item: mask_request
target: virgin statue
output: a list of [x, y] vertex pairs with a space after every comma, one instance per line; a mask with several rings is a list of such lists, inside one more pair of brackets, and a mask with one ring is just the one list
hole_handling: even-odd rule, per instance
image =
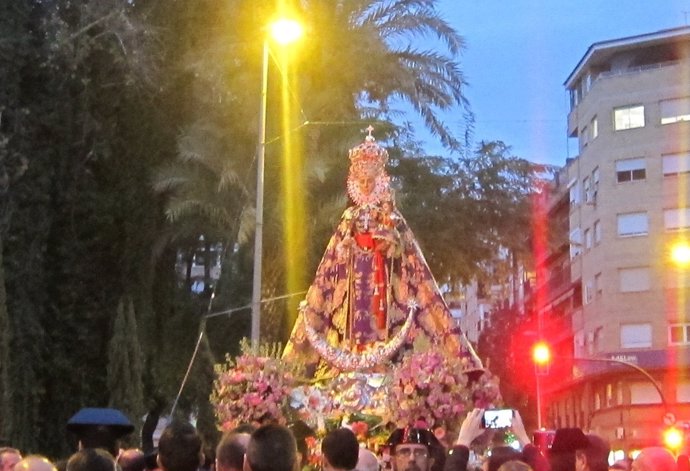
[[443, 350], [446, 354], [463, 358], [468, 371], [482, 369], [481, 362], [462, 332], [457, 328], [413, 234], [401, 213], [397, 210], [386, 169], [388, 152], [376, 143], [369, 126], [369, 134], [362, 143], [349, 151], [350, 166], [346, 187], [352, 204], [344, 211], [317, 268], [315, 278], [307, 293], [283, 356], [287, 361], [301, 361], [310, 375], [318, 378], [346, 372], [386, 371], [392, 363], [418, 342], [425, 342], [430, 348]]

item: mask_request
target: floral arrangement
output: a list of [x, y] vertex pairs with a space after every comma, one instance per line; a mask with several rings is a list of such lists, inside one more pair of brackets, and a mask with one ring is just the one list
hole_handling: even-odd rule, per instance
[[290, 394], [293, 389], [297, 371], [294, 366], [281, 361], [280, 357], [281, 349], [276, 345], [252, 348], [246, 338], [241, 345], [241, 354], [233, 359], [227, 355], [225, 363], [215, 365], [216, 376], [210, 400], [214, 407], [220, 430], [225, 431], [230, 430], [243, 423], [260, 424], [270, 421], [286, 424], [288, 418]]
[[468, 377], [462, 372], [467, 370], [467, 366], [462, 358], [448, 357], [437, 351], [428, 350], [423, 352], [415, 351], [407, 353], [401, 363], [394, 369], [390, 391], [389, 420], [399, 427], [412, 426], [432, 429], [439, 440], [443, 439], [447, 430], [457, 428], [468, 411], [475, 407], [486, 407], [500, 400], [498, 386], [489, 374], [485, 373], [486, 378], [470, 384]]

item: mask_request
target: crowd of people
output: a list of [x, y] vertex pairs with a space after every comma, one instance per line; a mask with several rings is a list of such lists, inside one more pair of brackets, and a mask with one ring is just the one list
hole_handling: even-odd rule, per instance
[[[482, 421], [483, 410], [475, 409], [467, 415], [454, 442], [447, 450], [430, 430], [410, 427], [394, 430], [379, 454], [365, 448], [349, 428], [338, 428], [327, 433], [321, 442], [319, 469], [326, 471], [472, 471], [646, 471], [689, 471], [687, 454], [676, 458], [667, 450], [661, 447], [644, 448], [633, 460], [609, 464], [610, 447], [606, 440], [596, 435], [586, 434], [579, 428], [558, 429], [551, 445], [546, 450], [531, 441], [516, 410], [510, 429], [519, 444], [518, 448], [498, 443], [492, 445], [481, 461], [477, 459], [476, 446], [488, 433]], [[272, 422], [261, 426], [244, 425], [224, 434], [215, 448], [215, 460], [205, 457], [203, 440], [195, 427], [188, 422], [175, 420], [161, 434], [156, 452], [148, 455], [138, 449], [119, 449], [117, 435], [106, 425], [92, 428], [79, 445], [79, 449], [66, 460], [54, 463], [44, 456], [36, 455], [23, 456], [20, 450], [9, 447], [0, 447], [0, 471], [198, 471], [203, 469], [214, 471], [298, 471], [309, 465], [304, 433]]]

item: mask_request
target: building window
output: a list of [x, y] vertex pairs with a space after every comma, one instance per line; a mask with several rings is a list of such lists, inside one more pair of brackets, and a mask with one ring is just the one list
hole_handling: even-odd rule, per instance
[[685, 97], [674, 99], [661, 101], [660, 104], [661, 124], [669, 124], [684, 121], [690, 121], [690, 97]]
[[686, 403], [690, 402], [690, 382], [688, 381], [678, 380], [676, 386], [676, 399], [677, 403]]
[[589, 229], [585, 229], [584, 233], [585, 249], [587, 249], [587, 250], [592, 248], [592, 231], [588, 228]]
[[603, 289], [601, 277], [601, 273], [597, 273], [595, 276], [594, 280], [595, 294], [598, 298], [599, 297], [603, 294]]
[[676, 324], [670, 324], [668, 329], [669, 335], [669, 345], [685, 345], [690, 344], [690, 323], [678, 323]]
[[666, 230], [673, 231], [684, 230], [690, 228], [690, 208], [672, 208], [664, 210], [664, 225]]
[[589, 135], [589, 131], [587, 126], [585, 126], [580, 130], [579, 137], [579, 146], [580, 150], [587, 146], [588, 142]]
[[584, 295], [584, 304], [588, 304], [592, 302], [594, 297], [594, 282], [591, 280], [585, 284]]
[[620, 183], [645, 180], [646, 176], [646, 166], [644, 158], [638, 158], [634, 159], [616, 160], [616, 170], [617, 182]]
[[591, 178], [592, 182], [592, 198], [591, 198], [593, 203], [596, 203], [597, 199], [599, 186], [600, 176], [600, 172], [598, 167], [595, 167], [592, 172]]
[[581, 254], [582, 250], [582, 245], [580, 228], [574, 228], [570, 233], [570, 241], [569, 239], [570, 247], [570, 258], [572, 259], [576, 257]]
[[571, 206], [576, 206], [579, 202], [579, 187], [577, 183], [577, 180], [574, 179], [574, 180], [570, 182], [568, 186], [569, 190], [569, 202]]
[[622, 348], [648, 348], [652, 346], [652, 327], [650, 323], [641, 323], [639, 324], [625, 324], [620, 326], [620, 340]]
[[635, 267], [633, 268], [625, 268], [619, 269], [619, 287], [621, 292], [640, 292], [650, 290], [650, 276], [649, 267]]
[[591, 203], [591, 182], [589, 177], [585, 177], [583, 180], [583, 194], [585, 203]]
[[648, 218], [646, 212], [637, 212], [635, 213], [617, 214], [618, 235], [622, 237], [639, 236], [647, 235], [648, 231]]
[[590, 131], [590, 141], [592, 141], [598, 137], [598, 119], [596, 115], [595, 117], [593, 117], [590, 123], [589, 129]]
[[659, 393], [654, 385], [647, 382], [643, 383], [634, 383], [630, 384], [630, 392], [631, 396], [630, 403], [631, 405], [644, 404], [657, 404], [661, 403], [661, 399]]
[[602, 242], [602, 228], [600, 220], [598, 220], [594, 222], [593, 229], [593, 234], [594, 244], [597, 245]]
[[644, 111], [644, 105], [634, 105], [614, 109], [614, 128], [616, 131], [643, 127], [645, 126]]
[[690, 173], [690, 153], [684, 153], [662, 155], [662, 167], [664, 175], [673, 175], [685, 173]]

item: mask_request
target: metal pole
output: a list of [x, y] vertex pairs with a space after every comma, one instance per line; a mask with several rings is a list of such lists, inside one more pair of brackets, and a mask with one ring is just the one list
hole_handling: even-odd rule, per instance
[[266, 138], [266, 119], [269, 49], [268, 40], [264, 40], [263, 48], [261, 93], [258, 131], [257, 164], [256, 207], [253, 274], [251, 324], [251, 338], [253, 346], [258, 346], [260, 335], [262, 257], [263, 217], [264, 182], [264, 169]]
[[542, 429], [542, 416], [541, 395], [541, 383], [540, 378], [541, 374], [537, 370], [536, 364], [535, 367], [536, 388], [537, 410], [537, 429], [540, 430]]

